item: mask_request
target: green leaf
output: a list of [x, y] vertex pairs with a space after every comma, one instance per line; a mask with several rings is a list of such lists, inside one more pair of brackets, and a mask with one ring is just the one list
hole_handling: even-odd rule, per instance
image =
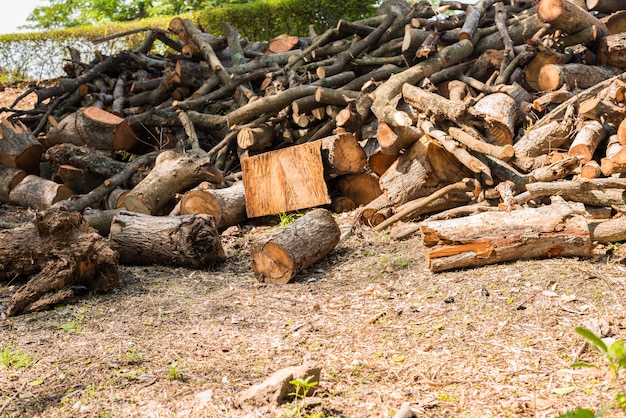
[[580, 361], [579, 362], [575, 362], [570, 365], [571, 368], [599, 368], [599, 366], [589, 363]]
[[573, 411], [569, 411], [564, 414], [561, 415], [557, 418], [594, 418], [597, 416], [591, 410], [582, 408]]
[[608, 356], [613, 359], [623, 360], [626, 359], [626, 352], [623, 341], [624, 340], [618, 339], [611, 344], [608, 349]]
[[622, 393], [618, 393], [616, 396], [616, 401], [618, 405], [622, 410], [626, 411], [626, 394]]
[[594, 345], [605, 354], [607, 352], [607, 348], [606, 344], [602, 341], [600, 337], [599, 337], [591, 331], [582, 327], [578, 327], [574, 329], [576, 332], [585, 338]]
[[41, 379], [37, 379], [37, 380], [32, 381], [28, 383], [28, 385], [33, 386], [37, 386], [42, 384], [45, 382]]

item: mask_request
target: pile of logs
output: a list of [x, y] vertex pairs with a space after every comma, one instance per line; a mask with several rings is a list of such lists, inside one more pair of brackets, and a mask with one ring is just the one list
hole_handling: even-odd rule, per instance
[[[167, 30], [150, 29], [141, 47], [83, 63], [74, 48], [64, 69], [68, 75], [52, 87], [34, 86], [22, 95], [35, 94], [38, 102], [32, 110], [1, 109], [11, 115], [2, 120], [0, 151], [0, 200], [40, 210], [61, 207], [84, 214], [87, 222], [107, 237], [126, 263], [170, 263], [201, 268], [224, 259], [218, 233], [250, 219], [312, 208], [338, 212], [355, 210], [360, 223], [380, 231], [399, 221], [419, 220], [427, 260], [433, 272], [528, 257], [591, 256], [594, 243], [626, 239], [623, 219], [626, 161], [626, 5], [620, 0], [573, 0], [509, 1], [481, 0], [472, 6], [444, 1], [437, 10], [426, 1], [386, 8], [377, 16], [355, 22], [340, 21], [336, 28], [304, 38], [284, 35], [265, 43], [242, 38], [235, 27], [223, 23], [224, 37], [204, 33], [189, 19], [173, 18]], [[338, 241], [335, 227], [319, 225], [335, 221], [316, 212], [312, 225], [274, 245], [273, 254], [255, 255], [254, 271], [261, 280], [287, 281], [305, 265], [327, 254]], [[165, 45], [166, 53], [153, 53], [155, 41]]]

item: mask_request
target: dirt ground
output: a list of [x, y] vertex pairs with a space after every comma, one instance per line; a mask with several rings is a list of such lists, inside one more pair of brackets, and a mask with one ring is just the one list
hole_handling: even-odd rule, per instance
[[[0, 417], [268, 417], [293, 416], [328, 417], [391, 417], [407, 401], [419, 417], [552, 417], [577, 406], [598, 410], [614, 399], [615, 391], [603, 359], [587, 348], [574, 328], [595, 317], [609, 320], [613, 337], [624, 336], [625, 267], [602, 247], [594, 260], [558, 259], [524, 261], [437, 274], [430, 273], [425, 265], [419, 234], [401, 242], [390, 239], [393, 229], [379, 234], [360, 226], [337, 246], [329, 256], [302, 273], [288, 285], [259, 284], [250, 269], [249, 245], [278, 227], [244, 228], [222, 239], [229, 259], [213, 272], [154, 266], [122, 266], [120, 287], [106, 294], [90, 294], [54, 310], [0, 319], [0, 359], [14, 354], [32, 360], [23, 367], [0, 366]], [[233, 406], [234, 395], [286, 366], [297, 365], [310, 353], [322, 367], [319, 388], [308, 409], [295, 415], [291, 403], [273, 407], [238, 409]], [[6, 306], [19, 283], [0, 284], [0, 304]], [[598, 363], [602, 369], [570, 369], [574, 359]], [[348, 213], [336, 217], [345, 232], [352, 221]], [[2, 211], [13, 215], [15, 208], [3, 204]], [[615, 411], [604, 416], [623, 416]]]
[[[615, 339], [625, 336], [626, 269], [611, 248], [599, 247], [593, 260], [561, 259], [533, 260], [434, 274], [426, 268], [419, 234], [401, 242], [391, 239], [393, 230], [377, 233], [359, 226], [324, 259], [299, 275], [288, 285], [267, 285], [257, 282], [250, 267], [250, 243], [273, 231], [276, 226], [241, 229], [221, 239], [229, 258], [212, 272], [159, 266], [121, 266], [120, 287], [106, 294], [89, 294], [52, 310], [8, 318], [3, 312], [21, 282], [0, 283], [0, 417], [392, 417], [404, 402], [409, 402], [417, 417], [553, 417], [580, 406], [597, 410], [614, 400], [616, 389], [603, 359], [587, 347], [574, 329], [594, 319], [605, 318]], [[322, 367], [318, 390], [308, 409], [294, 413], [293, 402], [274, 407], [238, 409], [233, 406], [234, 395], [287, 366], [299, 364], [311, 354]], [[33, 213], [7, 204], [0, 204], [0, 221], [29, 221]], [[574, 359], [600, 364], [600, 369], [571, 369]], [[0, 93], [0, 107], [4, 106], [23, 86]], [[352, 213], [335, 217], [345, 232], [350, 229]], [[612, 410], [605, 417], [624, 416]]]

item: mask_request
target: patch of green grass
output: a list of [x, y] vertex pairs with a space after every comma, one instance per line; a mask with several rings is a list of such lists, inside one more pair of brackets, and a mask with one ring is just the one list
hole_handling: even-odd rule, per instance
[[169, 373], [166, 378], [169, 380], [174, 380], [185, 381], [186, 379], [185, 375], [186, 369], [183, 362], [178, 360], [173, 360], [168, 366]]
[[303, 216], [304, 215], [298, 212], [283, 212], [279, 214], [279, 225], [280, 227], [284, 227], [289, 225], [293, 223], [299, 218]]
[[27, 354], [22, 352], [18, 347], [14, 349], [9, 346], [4, 346], [0, 352], [0, 364], [5, 368], [10, 368], [14, 369], [27, 368], [31, 367], [34, 362], [34, 358]]

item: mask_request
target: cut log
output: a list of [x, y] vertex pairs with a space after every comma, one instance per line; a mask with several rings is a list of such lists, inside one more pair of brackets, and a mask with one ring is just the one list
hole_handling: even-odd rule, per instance
[[594, 187], [593, 183], [576, 181], [561, 181], [557, 182], [542, 182], [530, 183], [525, 186], [532, 197], [551, 196], [567, 196], [570, 200], [582, 203], [589, 206], [615, 206], [624, 208], [626, 204], [624, 192], [624, 188], [614, 188], [600, 184]]
[[272, 151], [242, 159], [241, 162], [246, 201], [246, 209], [248, 217], [252, 218], [324, 205], [331, 203], [324, 177], [323, 161], [321, 153], [321, 141], [313, 142]]
[[120, 254], [120, 263], [130, 265], [150, 265], [154, 264], [179, 266], [197, 269], [204, 269], [213, 267], [225, 260], [225, 255], [213, 217], [209, 215], [154, 216], [121, 210], [113, 219], [110, 230], [110, 237], [111, 247]]
[[14, 123], [8, 120], [3, 118], [0, 122], [1, 129], [0, 134], [0, 163], [6, 167], [22, 169], [28, 174], [33, 174], [38, 175], [40, 172], [40, 167], [41, 157], [43, 150], [41, 143], [35, 137], [31, 131], [21, 122]]
[[177, 193], [194, 186], [203, 181], [209, 181], [219, 184], [223, 181], [223, 174], [211, 163], [211, 159], [202, 149], [195, 149], [182, 155], [174, 151], [165, 151], [157, 157], [154, 167], [147, 176], [123, 198], [123, 207], [134, 212], [155, 215], [171, 201]]
[[338, 178], [336, 183], [336, 187], [340, 194], [352, 200], [357, 206], [366, 205], [383, 193], [379, 185], [379, 180], [378, 176], [372, 173], [364, 172], [362, 173], [347, 174]]
[[11, 168], [0, 165], [0, 202], [6, 203], [10, 201], [9, 195], [12, 189], [24, 179], [27, 175], [25, 171], [15, 168]]
[[269, 124], [262, 124], [256, 127], [242, 127], [237, 134], [237, 144], [240, 149], [255, 152], [259, 152], [268, 148], [272, 145], [274, 138], [274, 130]]
[[44, 178], [34, 175], [27, 175], [24, 179], [13, 188], [9, 194], [10, 201], [23, 207], [28, 207], [39, 210], [43, 210], [48, 209], [57, 202], [68, 199], [75, 193], [66, 186]]
[[218, 230], [221, 231], [230, 226], [237, 225], [243, 222], [247, 219], [246, 212], [245, 193], [242, 181], [238, 181], [229, 187], [217, 189], [208, 187], [208, 184], [203, 183], [196, 188], [186, 192], [182, 197], [180, 203], [180, 210], [182, 215], [193, 214], [207, 214], [213, 216]]
[[13, 229], [0, 231], [0, 281], [12, 281], [17, 277], [26, 277], [29, 281], [16, 291], [7, 310], [10, 316], [49, 308], [72, 297], [82, 288], [88, 291], [103, 292], [119, 285], [118, 254], [109, 247], [105, 238], [89, 227], [80, 213], [60, 209], [38, 212], [33, 222]]
[[418, 141], [423, 135], [423, 131], [419, 128], [414, 126], [398, 127], [392, 129], [388, 124], [382, 121], [378, 121], [376, 136], [382, 153], [391, 156], [399, 156], [404, 151], [409, 148]]
[[606, 136], [606, 132], [602, 124], [597, 121], [592, 121], [584, 124], [582, 128], [578, 132], [574, 138], [568, 152], [569, 155], [580, 157], [581, 163], [584, 164], [591, 161], [593, 154], [600, 143]]
[[617, 134], [617, 139], [620, 144], [625, 145], [626, 145], [626, 119], [625, 119], [618, 125]]
[[48, 147], [56, 144], [69, 143], [81, 146], [85, 145], [102, 150], [130, 150], [137, 142], [137, 138], [125, 119], [96, 107], [88, 107], [77, 111], [62, 119], [59, 124], [51, 129], [46, 135], [45, 143]]
[[321, 151], [326, 175], [331, 176], [337, 176], [352, 173], [358, 173], [364, 171], [367, 162], [367, 158], [363, 149], [359, 144], [354, 134], [346, 132], [327, 137], [321, 139]]
[[542, 22], [550, 24], [552, 28], [561, 30], [563, 32], [572, 34], [593, 26], [597, 27], [601, 37], [609, 35], [609, 31], [605, 24], [593, 15], [582, 8], [567, 0], [541, 0], [537, 7], [537, 15]]
[[600, 244], [609, 244], [626, 240], [626, 217], [623, 216], [616, 218], [597, 223], [589, 223], [589, 227], [592, 240]]
[[598, 97], [596, 98], [588, 99], [580, 104], [579, 109], [579, 114], [587, 119], [594, 119], [598, 121], [609, 123], [617, 127], [626, 116], [626, 108], [619, 106], [611, 100], [603, 99]]
[[339, 242], [340, 236], [340, 230], [330, 211], [323, 209], [315, 209], [308, 212], [293, 223], [273, 234], [268, 240], [254, 244], [251, 250], [252, 262], [251, 266], [258, 281], [264, 283], [285, 284], [292, 280], [298, 273], [322, 259], [332, 251]]
[[490, 144], [481, 138], [479, 138], [467, 132], [460, 128], [452, 126], [448, 130], [450, 136], [472, 150], [482, 154], [489, 155], [504, 161], [510, 160], [515, 155], [515, 150], [513, 146], [509, 144], [502, 146]]
[[626, 69], [626, 58], [624, 57], [626, 54], [626, 33], [620, 33], [611, 35], [601, 39], [598, 45], [598, 61], [601, 65], [605, 65], [619, 68], [623, 70]]
[[423, 221], [420, 229], [426, 257], [430, 270], [434, 272], [467, 267], [474, 267], [521, 259], [556, 257], [578, 257], [591, 258], [593, 247], [586, 219], [584, 205], [563, 203], [545, 206], [534, 209], [524, 209], [507, 212], [487, 212], [462, 218], [439, 221]]
[[585, 164], [581, 168], [581, 172], [580, 174], [582, 178], [591, 179], [599, 177], [602, 175], [601, 165], [595, 160], [591, 160]]
[[597, 11], [601, 13], [610, 14], [618, 11], [624, 9], [624, 4], [619, 0], [586, 0], [586, 7], [590, 10]]
[[614, 67], [604, 66], [599, 66], [571, 63], [562, 65], [552, 64], [543, 66], [540, 70], [538, 78], [538, 85], [541, 90], [549, 91], [558, 89], [565, 85], [569, 86], [570, 89], [577, 88], [588, 88], [623, 72], [619, 69]]

